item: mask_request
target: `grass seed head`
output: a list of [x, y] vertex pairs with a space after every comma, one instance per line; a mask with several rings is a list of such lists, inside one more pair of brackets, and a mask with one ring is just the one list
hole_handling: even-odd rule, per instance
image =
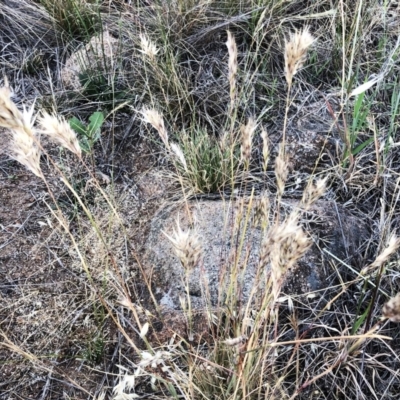
[[308, 26], [301, 31], [290, 34], [290, 40], [285, 42], [285, 49], [284, 53], [285, 61], [285, 77], [287, 82], [289, 86], [291, 86], [293, 77], [300, 69], [303, 65], [305, 61], [308, 49], [313, 43], [316, 39], [310, 34]]
[[156, 56], [159, 51], [159, 50], [155, 44], [145, 35], [144, 34], [140, 34], [140, 44], [141, 50], [139, 50], [139, 51], [151, 60], [154, 61]]
[[263, 143], [263, 148], [262, 152], [263, 156], [263, 168], [264, 172], [266, 172], [268, 164], [269, 158], [269, 142], [268, 135], [267, 131], [263, 128], [261, 130], [261, 136]]
[[29, 135], [22, 129], [13, 129], [13, 135], [11, 145], [11, 157], [23, 165], [29, 170], [37, 176], [43, 179], [43, 175], [41, 171], [40, 164], [40, 156], [41, 152], [36, 143], [33, 135]]
[[171, 143], [171, 149], [172, 151], [176, 156], [181, 164], [184, 168], [187, 173], [188, 169], [185, 157], [182, 150], [181, 149], [177, 144], [173, 143]]
[[158, 111], [154, 109], [144, 108], [141, 113], [142, 113], [144, 121], [147, 123], [151, 124], [157, 131], [164, 144], [169, 149], [168, 133], [165, 127], [164, 120], [162, 116]]
[[282, 144], [279, 150], [275, 162], [275, 173], [277, 185], [277, 194], [278, 198], [282, 197], [285, 188], [285, 184], [287, 179], [289, 170], [288, 169], [288, 165], [287, 158], [284, 153], [283, 150], [283, 146]]
[[255, 207], [254, 220], [254, 225], [257, 226], [261, 226], [263, 230], [267, 227], [269, 218], [270, 203], [269, 198], [267, 195], [263, 195], [257, 202]]
[[286, 220], [272, 227], [263, 241], [261, 249], [260, 260], [260, 266], [264, 268], [270, 262], [272, 285], [274, 298], [277, 299], [285, 279], [287, 273], [311, 246], [311, 241], [302, 228], [299, 223], [297, 213], [292, 213]]
[[241, 150], [241, 159], [248, 168], [251, 156], [252, 144], [252, 140], [254, 132], [257, 126], [255, 119], [252, 117], [250, 117], [246, 125], [242, 125], [241, 128], [242, 139]]
[[197, 266], [201, 258], [202, 250], [200, 241], [198, 236], [195, 231], [187, 230], [185, 231], [181, 229], [180, 225], [177, 219], [177, 229], [173, 231], [173, 233], [171, 236], [164, 233], [166, 237], [170, 240], [174, 248], [176, 254], [180, 260], [183, 266], [188, 272]]
[[48, 136], [53, 140], [69, 150], [73, 153], [80, 157], [81, 157], [81, 148], [75, 132], [72, 129], [67, 121], [62, 117], [58, 117], [55, 115], [51, 115], [46, 112], [43, 112], [42, 116], [37, 119], [41, 128], [40, 132]]
[[11, 148], [11, 152], [10, 156], [27, 168], [38, 177], [44, 178], [40, 168], [40, 150], [37, 144], [37, 140], [33, 126], [34, 120], [33, 114], [34, 108], [34, 104], [29, 110], [20, 111], [11, 99], [11, 92], [9, 87], [7, 78], [5, 78], [5, 86], [0, 89], [0, 126], [11, 130], [12, 134]]
[[316, 181], [315, 185], [311, 184], [307, 185], [307, 186], [304, 190], [302, 199], [302, 203], [305, 209], [308, 210], [319, 198], [323, 196], [326, 191], [326, 186], [327, 178], [323, 178]]
[[400, 238], [399, 238], [394, 235], [392, 235], [389, 240], [389, 242], [386, 248], [380, 253], [372, 264], [361, 271], [361, 274], [365, 274], [373, 270], [380, 268], [383, 264], [387, 262], [392, 255], [396, 252], [400, 245]]
[[20, 128], [24, 126], [24, 119], [22, 114], [11, 99], [11, 91], [8, 85], [7, 79], [5, 77], [5, 86], [0, 88], [0, 126], [5, 128], [10, 129]]
[[230, 31], [227, 31], [227, 36], [228, 36], [226, 44], [228, 49], [229, 58], [228, 65], [228, 77], [230, 86], [230, 90], [231, 108], [233, 105], [235, 100], [236, 90], [236, 78], [237, 74], [238, 64], [237, 58], [238, 54], [236, 42], [234, 37]]
[[398, 293], [395, 297], [390, 299], [384, 306], [382, 311], [383, 317], [383, 318], [388, 319], [393, 322], [400, 323], [400, 293]]

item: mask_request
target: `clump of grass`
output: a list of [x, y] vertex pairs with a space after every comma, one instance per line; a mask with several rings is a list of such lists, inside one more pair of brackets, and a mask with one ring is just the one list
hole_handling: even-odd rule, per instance
[[61, 29], [65, 31], [72, 39], [79, 40], [88, 40], [96, 32], [101, 28], [99, 12], [99, 0], [35, 0], [38, 2], [46, 9]]
[[[365, 346], [374, 339], [387, 339], [374, 333], [384, 325], [354, 323], [356, 327], [368, 332], [350, 337], [346, 331], [356, 317], [349, 308], [330, 311], [337, 303], [329, 297], [329, 291], [317, 302], [323, 306], [320, 314], [312, 309], [305, 319], [302, 313], [309, 306], [307, 298], [296, 299], [295, 310], [291, 296], [282, 297], [282, 288], [289, 271], [310, 247], [312, 239], [301, 223], [301, 213], [310, 211], [312, 205], [326, 190], [326, 180], [309, 181], [296, 212], [283, 216], [280, 207], [289, 181], [288, 161], [285, 154], [286, 123], [294, 77], [304, 64], [308, 47], [315, 41], [307, 29], [291, 35], [285, 46], [285, 79], [288, 86], [283, 141], [275, 161], [275, 176], [277, 191], [275, 198], [275, 216], [271, 218], [272, 203], [267, 196], [258, 199], [255, 220], [264, 233], [256, 281], [251, 300], [246, 304], [240, 303], [240, 289], [225, 294], [228, 307], [222, 310], [208, 309], [208, 321], [212, 338], [196, 343], [183, 337], [170, 339], [167, 346], [151, 344], [145, 340], [150, 326], [138, 320], [134, 306], [129, 303], [146, 350], [139, 349], [123, 326], [135, 329], [131, 322], [116, 324], [141, 360], [131, 359], [135, 374], [126, 373], [114, 390], [115, 398], [137, 397], [132, 393], [146, 379], [158, 395], [170, 398], [203, 399], [261, 399], [308, 397], [312, 393], [302, 394], [307, 389], [314, 389], [323, 377], [330, 388], [328, 377], [333, 375], [338, 388], [343, 380], [349, 385], [353, 377], [358, 396], [369, 396], [360, 392], [359, 378], [367, 382], [366, 368], [380, 366], [376, 353], [370, 358]], [[242, 86], [235, 37], [228, 31], [228, 73], [229, 95], [221, 108], [227, 110], [223, 124], [227, 129], [211, 136], [202, 124], [185, 121], [185, 114], [194, 115], [195, 107], [184, 79], [180, 82], [179, 68], [184, 46], [195, 43], [195, 37], [184, 37], [183, 30], [192, 31], [198, 21], [206, 21], [207, 15], [199, 12], [209, 4], [219, 6], [218, 2], [177, 1], [170, 4], [145, 9], [145, 13], [158, 17], [171, 18], [171, 7], [175, 7], [183, 19], [190, 21], [192, 25], [172, 34], [180, 39], [178, 52], [165, 33], [163, 48], [155, 44], [144, 34], [134, 34], [140, 39], [139, 50], [144, 58], [138, 62], [147, 66], [138, 70], [147, 72], [139, 78], [146, 90], [141, 91], [135, 86], [133, 92], [145, 93], [145, 103], [161, 103], [162, 113], [149, 108], [143, 111], [144, 120], [156, 129], [182, 186], [192, 193], [220, 191], [229, 186], [233, 189], [243, 170], [250, 172], [253, 145], [252, 140], [257, 127], [256, 119], [250, 118], [245, 126], [240, 124], [240, 92]], [[45, 114], [37, 119], [42, 128], [34, 126], [33, 108], [21, 113], [2, 88], [0, 99], [0, 124], [12, 131], [14, 157], [37, 175], [41, 177], [39, 132], [45, 134], [80, 157], [80, 146], [64, 126], [65, 121], [53, 115]], [[188, 274], [200, 261], [200, 241], [179, 228], [171, 237], [178, 256]], [[398, 239], [393, 237], [375, 261], [362, 270], [362, 277], [353, 283], [364, 283], [369, 289], [370, 275], [378, 271], [378, 277], [383, 276], [383, 268], [398, 247]], [[398, 323], [399, 299], [396, 295], [383, 308], [383, 319]], [[271, 150], [267, 131], [261, 126], [263, 172], [267, 172]], [[95, 93], [101, 93], [108, 78], [103, 76], [97, 80], [83, 76], [81, 81], [89, 87], [92, 81]], [[232, 235], [232, 243], [239, 242], [246, 229], [246, 224], [237, 223], [241, 230]], [[322, 2], [309, 7], [321, 18], [330, 13], [320, 13], [320, 8], [333, 5]], [[340, 276], [342, 292], [337, 295], [354, 294], [353, 289]], [[244, 4], [224, 4], [228, 9], [260, 6], [254, 1]], [[238, 267], [231, 279], [239, 279], [241, 272]], [[385, 372], [396, 379], [396, 372], [385, 368]], [[288, 307], [278, 315], [284, 301], [288, 301]], [[284, 6], [270, 2], [273, 11]], [[187, 17], [193, 13], [199, 16], [194, 22]], [[333, 393], [320, 393], [322, 397], [339, 396]], [[182, 307], [191, 316], [193, 312], [188, 305]], [[246, 219], [250, 214], [250, 207], [241, 215]], [[351, 390], [340, 397], [353, 398]], [[152, 84], [153, 78], [158, 82], [158, 92]], [[78, 1], [69, 0], [66, 4], [84, 4]], [[237, 26], [245, 26], [241, 15]], [[260, 20], [259, 27], [271, 29]], [[237, 263], [238, 253], [229, 262]], [[256, 24], [257, 12], [250, 16]], [[73, 35], [81, 34], [79, 29], [71, 31]], [[167, 129], [163, 115], [172, 127]], [[204, 120], [211, 119], [209, 115], [200, 115]], [[105, 97], [96, 96], [99, 101], [106, 101]], [[181, 120], [173, 113], [179, 110]], [[380, 292], [378, 279], [375, 292]], [[396, 126], [394, 110], [392, 126]], [[343, 25], [343, 37], [348, 32]], [[246, 270], [246, 260], [240, 267]], [[124, 287], [122, 278], [117, 284]], [[163, 31], [173, 30], [168, 25]], [[108, 310], [111, 317], [115, 310]], [[82, 14], [79, 10], [77, 22]], [[88, 30], [84, 22], [84, 33]], [[374, 377], [379, 375], [373, 370]]]

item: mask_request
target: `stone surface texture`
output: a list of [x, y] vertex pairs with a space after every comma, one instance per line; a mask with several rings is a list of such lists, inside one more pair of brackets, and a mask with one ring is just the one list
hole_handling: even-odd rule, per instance
[[103, 71], [106, 67], [110, 69], [112, 68], [118, 51], [119, 41], [110, 35], [107, 30], [100, 35], [93, 37], [87, 45], [74, 53], [69, 57], [61, 71], [61, 79], [65, 87], [72, 90], [80, 90], [82, 86], [79, 79], [79, 74], [87, 70], [96, 70]]
[[[263, 238], [263, 230], [252, 223], [254, 206], [246, 206], [241, 213], [241, 200], [231, 201], [210, 201], [203, 200], [167, 207], [162, 207], [153, 219], [146, 245], [145, 269], [153, 284], [161, 306], [167, 310], [182, 310], [181, 300], [187, 301], [186, 284], [188, 276], [190, 301], [193, 309], [200, 309], [207, 305], [216, 306], [223, 304], [224, 294], [230, 290], [235, 290], [239, 301], [245, 302], [253, 287], [259, 263], [260, 246]], [[331, 201], [319, 200], [302, 218], [303, 227], [313, 241], [311, 248], [288, 275], [283, 291], [284, 294], [304, 294], [321, 289], [329, 285], [328, 277], [332, 271], [331, 261], [337, 262], [335, 258], [351, 264], [360, 246], [368, 235], [367, 223], [358, 219]], [[203, 251], [203, 261], [187, 275], [175, 253], [173, 246], [165, 234], [171, 235], [178, 223], [183, 230], [191, 229], [196, 231], [201, 240]], [[283, 200], [281, 212], [288, 213], [299, 203], [293, 200]], [[239, 276], [238, 283], [232, 283], [231, 275]], [[237, 222], [242, 214], [242, 223]], [[247, 229], [245, 222], [248, 218]]]

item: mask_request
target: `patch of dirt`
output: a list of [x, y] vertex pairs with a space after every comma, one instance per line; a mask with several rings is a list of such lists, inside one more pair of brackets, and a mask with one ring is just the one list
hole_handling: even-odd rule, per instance
[[[87, 398], [101, 390], [105, 372], [112, 372], [121, 342], [120, 336], [111, 320], [105, 318], [104, 304], [114, 308], [121, 293], [121, 277], [136, 303], [149, 298], [146, 289], [136, 280], [139, 273], [134, 253], [139, 253], [147, 235], [147, 224], [166, 190], [165, 182], [162, 176], [151, 168], [151, 157], [145, 158], [143, 151], [137, 158], [140, 162], [132, 162], [132, 155], [129, 164], [118, 166], [129, 173], [122, 173], [115, 184], [100, 180], [101, 186], [91, 185], [89, 175], [80, 177], [86, 182], [80, 190], [89, 201], [88, 205], [108, 246], [101, 241], [82, 211], [78, 209], [72, 214], [73, 199], [55, 173], [49, 173], [45, 164], [42, 165], [50, 189], [64, 214], [58, 214], [45, 183], [4, 154], [0, 154], [0, 373], [2, 378], [0, 399], [11, 399], [15, 395], [26, 398], [60, 399], [65, 392], [72, 398]], [[86, 270], [66, 228], [76, 237], [80, 238], [78, 246], [85, 261]], [[65, 171], [69, 176], [81, 176], [79, 164]], [[118, 214], [116, 218], [101, 192], [109, 198]], [[104, 290], [104, 274], [107, 269], [109, 286]], [[101, 292], [106, 304], [98, 303], [97, 294]], [[132, 248], [125, 245], [130, 242], [136, 243]], [[50, 149], [56, 160], [58, 154]], [[107, 246], [113, 253], [107, 254]], [[116, 260], [115, 266], [110, 260]]]

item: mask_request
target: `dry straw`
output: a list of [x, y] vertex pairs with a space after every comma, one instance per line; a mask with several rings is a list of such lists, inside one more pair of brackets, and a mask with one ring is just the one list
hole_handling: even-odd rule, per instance
[[315, 39], [310, 33], [308, 27], [306, 27], [301, 31], [290, 34], [290, 39], [285, 41], [285, 49], [284, 53], [285, 61], [285, 78], [290, 88], [292, 84], [293, 76], [298, 72], [303, 65], [305, 61], [308, 49], [314, 43]]

